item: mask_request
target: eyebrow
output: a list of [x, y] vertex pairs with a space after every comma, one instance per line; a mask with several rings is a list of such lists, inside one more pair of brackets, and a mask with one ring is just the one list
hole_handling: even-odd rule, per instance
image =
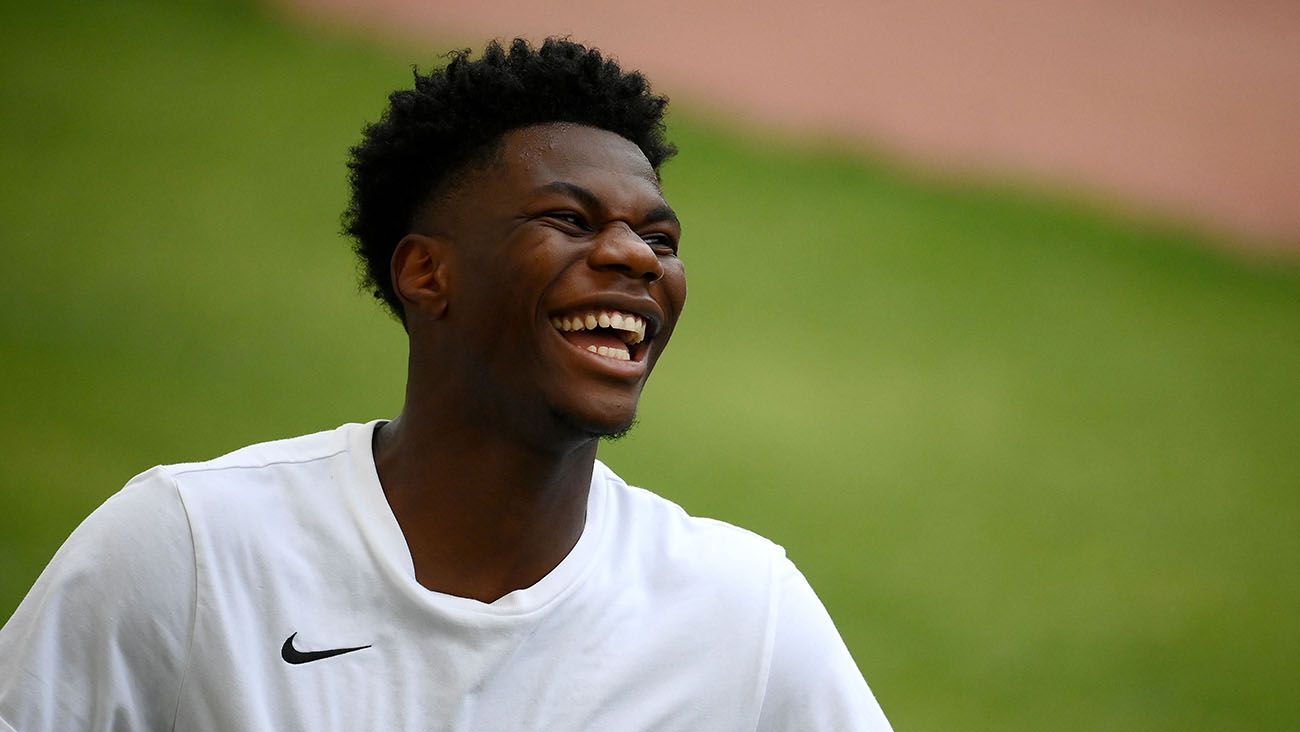
[[[566, 181], [555, 181], [539, 187], [538, 192], [554, 192], [569, 195], [589, 208], [604, 209], [604, 204], [596, 194], [582, 186]], [[645, 223], [658, 223], [667, 221], [680, 226], [680, 221], [672, 208], [665, 204], [651, 209], [643, 218]]]

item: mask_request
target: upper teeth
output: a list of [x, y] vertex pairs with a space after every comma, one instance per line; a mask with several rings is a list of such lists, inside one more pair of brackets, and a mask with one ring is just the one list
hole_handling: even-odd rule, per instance
[[552, 325], [562, 331], [572, 331], [593, 330], [599, 327], [621, 331], [621, 336], [628, 345], [640, 343], [645, 338], [646, 324], [641, 316], [620, 311], [604, 310], [582, 312], [552, 318]]

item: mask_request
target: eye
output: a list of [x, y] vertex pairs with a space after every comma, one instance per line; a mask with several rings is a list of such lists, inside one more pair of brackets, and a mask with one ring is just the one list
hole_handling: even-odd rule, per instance
[[659, 254], [666, 255], [675, 255], [678, 250], [678, 243], [676, 239], [668, 234], [660, 233], [642, 234], [642, 240]]
[[587, 232], [591, 231], [591, 228], [587, 221], [581, 214], [571, 211], [557, 211], [547, 212], [543, 217], [563, 223], [569, 227], [580, 231]]

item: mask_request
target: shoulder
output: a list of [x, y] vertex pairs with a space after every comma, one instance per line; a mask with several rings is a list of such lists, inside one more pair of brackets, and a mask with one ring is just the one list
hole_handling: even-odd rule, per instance
[[155, 467], [134, 477], [83, 521], [54, 556], [48, 570], [60, 570], [52, 579], [76, 584], [101, 585], [108, 589], [114, 588], [113, 572], [129, 573], [137, 581], [163, 580], [178, 570], [185, 571], [187, 558], [191, 542], [188, 517], [178, 493], [175, 480], [162, 467]]
[[595, 469], [603, 473], [614, 520], [623, 524], [622, 528], [635, 532], [641, 538], [668, 548], [699, 549], [706, 548], [723, 551], [726, 556], [749, 556], [769, 562], [784, 558], [784, 548], [754, 532], [717, 519], [691, 515], [680, 505], [649, 490], [629, 484], [598, 460]]
[[18, 729], [90, 729], [95, 711], [109, 704], [121, 710], [121, 721], [130, 728], [155, 728], [166, 721], [186, 664], [196, 600], [195, 560], [189, 521], [173, 480], [163, 469], [155, 468], [138, 475], [85, 519], [64, 543], [0, 633], [0, 714]]
[[783, 547], [751, 531], [718, 520], [692, 516], [680, 506], [649, 491], [628, 485], [599, 462], [596, 469], [605, 472], [615, 553], [622, 563], [619, 578], [643, 579], [672, 599], [658, 608], [691, 607], [698, 613], [693, 618], [715, 618], [709, 633], [716, 638], [728, 634], [753, 641], [753, 667], [760, 670], [762, 697], [758, 730], [850, 730], [866, 732], [887, 732], [888, 724], [826, 610], [803, 575], [787, 557]]
[[[130, 621], [138, 609], [150, 606], [147, 598], [154, 596], [188, 600], [193, 586], [193, 546], [189, 520], [173, 479], [158, 466], [138, 475], [96, 509], [78, 526], [55, 554], [23, 605], [40, 596], [43, 613], [88, 612], [96, 616], [122, 608], [115, 616]], [[15, 619], [24, 611], [21, 607]]]
[[268, 441], [247, 446], [207, 461], [178, 463], [160, 466], [161, 470], [174, 477], [200, 476], [205, 473], [271, 470], [312, 463], [345, 453], [350, 447], [350, 438], [354, 430], [361, 429], [366, 425], [347, 424], [335, 429], [295, 437]]
[[720, 520], [691, 515], [678, 504], [648, 490], [628, 484], [598, 461], [597, 470], [604, 472], [610, 522], [615, 553], [644, 570], [658, 575], [683, 587], [693, 587], [706, 594], [731, 596], [738, 601], [766, 606], [777, 590], [778, 577], [788, 562], [781, 546], [753, 532]]
[[775, 629], [758, 730], [762, 732], [794, 729], [866, 732], [888, 732], [891, 727], [825, 608], [804, 577], [793, 564], [786, 563], [779, 575]]
[[254, 444], [207, 461], [164, 465], [156, 468], [173, 481], [194, 523], [206, 523], [218, 517], [227, 516], [237, 525], [255, 517], [261, 512], [286, 510], [290, 504], [310, 504], [325, 500], [330, 486], [349, 479], [355, 469], [353, 452], [361, 443], [369, 449], [368, 424], [346, 424], [335, 429], [302, 436]]
[[329, 536], [350, 514], [351, 489], [361, 480], [362, 458], [357, 455], [363, 447], [368, 460], [370, 431], [365, 424], [348, 424], [329, 431], [255, 444], [207, 461], [165, 465], [155, 469], [172, 481], [190, 522], [194, 545], [204, 567], [211, 564], [219, 556], [235, 560], [251, 552], [261, 553], [271, 546], [282, 546], [290, 537]]

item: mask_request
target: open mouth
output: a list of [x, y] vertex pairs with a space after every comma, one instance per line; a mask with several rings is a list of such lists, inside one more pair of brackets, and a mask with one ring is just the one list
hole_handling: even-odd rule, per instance
[[618, 361], [640, 361], [644, 355], [648, 323], [642, 316], [624, 311], [599, 309], [573, 312], [551, 317], [551, 323], [567, 341], [576, 347], [606, 358]]

